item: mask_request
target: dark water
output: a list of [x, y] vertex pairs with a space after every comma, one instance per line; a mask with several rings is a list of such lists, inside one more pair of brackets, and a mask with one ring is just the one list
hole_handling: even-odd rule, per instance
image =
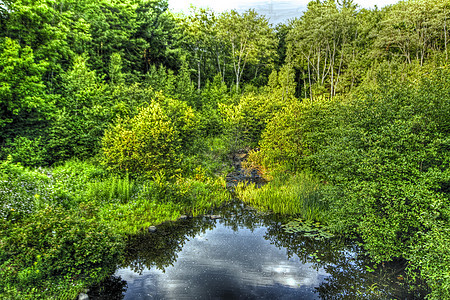
[[208, 217], [196, 218], [161, 224], [155, 233], [144, 233], [131, 237], [128, 246], [128, 255], [115, 274], [100, 286], [91, 288], [89, 293], [90, 299], [423, 299], [424, 294], [419, 291], [409, 291], [410, 286], [406, 283], [407, 277], [404, 273], [404, 263], [399, 262], [375, 266], [355, 243], [334, 238], [319, 240], [305, 237], [300, 234], [287, 234], [280, 225], [287, 221], [278, 216], [262, 214], [236, 203], [213, 213], [222, 215], [222, 219], [212, 220]]

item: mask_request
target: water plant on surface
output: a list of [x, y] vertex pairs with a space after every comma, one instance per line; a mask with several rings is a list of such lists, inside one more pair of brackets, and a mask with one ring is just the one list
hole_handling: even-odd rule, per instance
[[334, 237], [334, 235], [328, 231], [327, 227], [319, 222], [315, 222], [311, 220], [304, 220], [300, 218], [296, 218], [286, 224], [282, 225], [285, 232], [294, 234], [297, 233], [301, 234], [305, 237], [314, 238], [312, 239], [318, 240], [330, 238]]

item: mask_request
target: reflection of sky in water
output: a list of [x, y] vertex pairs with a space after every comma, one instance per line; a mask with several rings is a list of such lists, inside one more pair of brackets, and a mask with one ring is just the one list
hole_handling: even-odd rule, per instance
[[267, 228], [260, 228], [253, 231], [241, 228], [236, 232], [218, 223], [216, 228], [187, 241], [173, 266], [166, 268], [165, 272], [154, 268], [144, 270], [140, 276], [129, 269], [117, 270], [116, 275], [120, 275], [128, 284], [128, 289], [124, 299], [255, 299], [317, 299], [318, 295], [313, 292], [327, 274], [323, 269], [315, 270], [308, 264], [302, 264], [297, 257], [288, 259], [284, 249], [279, 249], [263, 238]]

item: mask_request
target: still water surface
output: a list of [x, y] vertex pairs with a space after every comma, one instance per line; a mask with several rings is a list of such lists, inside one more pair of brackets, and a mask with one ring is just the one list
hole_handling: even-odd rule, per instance
[[318, 240], [298, 234], [287, 233], [281, 225], [288, 221], [278, 216], [263, 214], [239, 204], [235, 204], [218, 212], [223, 217], [218, 220], [212, 220], [208, 217], [196, 218], [161, 224], [154, 233], [144, 233], [131, 237], [127, 249], [128, 256], [110, 279], [98, 287], [93, 287], [89, 293], [90, 299], [423, 299], [423, 291], [410, 292], [405, 281], [404, 264], [398, 263], [374, 265], [355, 243], [334, 238]]
[[128, 289], [124, 299], [249, 299], [253, 298], [264, 299], [318, 299], [314, 287], [318, 286], [328, 274], [323, 268], [316, 269], [311, 263], [303, 264], [298, 257], [287, 258], [286, 249], [276, 247], [268, 240], [264, 238], [267, 228], [263, 227], [252, 230], [240, 226], [236, 231], [220, 223], [214, 228], [198, 234], [193, 238], [186, 242], [173, 265], [161, 270], [157, 268], [145, 269], [140, 273], [136, 273], [130, 268], [119, 269], [115, 274], [127, 281]]

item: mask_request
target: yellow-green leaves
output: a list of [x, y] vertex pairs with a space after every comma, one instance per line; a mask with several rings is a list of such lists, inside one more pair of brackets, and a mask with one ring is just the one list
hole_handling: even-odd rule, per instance
[[177, 155], [178, 141], [178, 133], [173, 126], [172, 122], [159, 103], [154, 102], [147, 107], [142, 108], [136, 116], [130, 119], [119, 119], [116, 125], [106, 131], [103, 140], [104, 163], [113, 171], [124, 173], [128, 170], [131, 174], [137, 174], [152, 175], [159, 171], [164, 170], [169, 173], [174, 170], [178, 159]]

